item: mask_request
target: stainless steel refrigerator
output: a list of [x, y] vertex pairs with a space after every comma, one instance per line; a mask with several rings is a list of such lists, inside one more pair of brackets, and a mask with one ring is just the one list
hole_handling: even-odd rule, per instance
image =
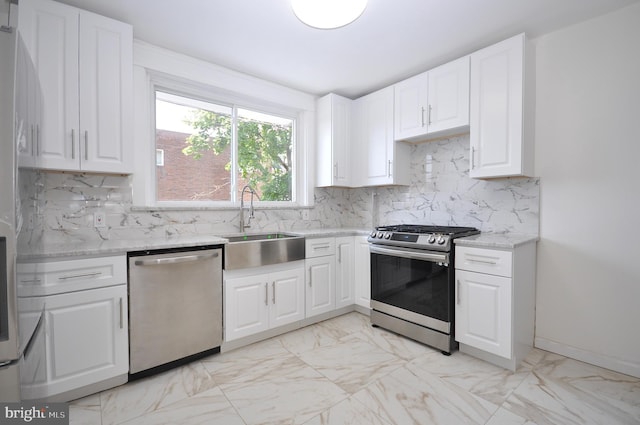
[[[15, 277], [17, 226], [16, 217], [16, 147], [14, 93], [15, 82], [16, 30], [12, 28], [4, 20], [0, 34], [0, 401], [20, 401], [20, 387], [19, 366], [21, 352], [18, 331], [17, 299]], [[0, 6], [4, 7], [7, 3], [3, 2]]]

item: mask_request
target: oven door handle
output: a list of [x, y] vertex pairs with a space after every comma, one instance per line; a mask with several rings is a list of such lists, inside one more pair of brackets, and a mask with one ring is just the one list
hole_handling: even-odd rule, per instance
[[397, 257], [443, 263], [448, 263], [449, 259], [449, 254], [434, 253], [426, 251], [420, 251], [396, 247], [392, 249], [382, 247], [374, 245], [370, 245], [370, 252], [373, 254], [387, 255]]

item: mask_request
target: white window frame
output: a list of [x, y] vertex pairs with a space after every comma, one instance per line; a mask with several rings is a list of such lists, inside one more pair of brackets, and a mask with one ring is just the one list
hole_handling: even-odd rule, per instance
[[[234, 116], [238, 109], [245, 109], [293, 120], [293, 126], [292, 132], [293, 152], [292, 201], [262, 201], [256, 198], [253, 203], [260, 207], [290, 207], [299, 206], [297, 189], [299, 179], [298, 160], [297, 156], [298, 148], [297, 133], [297, 112], [289, 109], [261, 103], [257, 101], [249, 101], [244, 98], [222, 93], [214, 89], [205, 91], [201, 88], [195, 88], [186, 83], [171, 82], [164, 78], [152, 78], [153, 89], [152, 93], [154, 106], [153, 115], [155, 119], [156, 92], [158, 91], [207, 103], [230, 107]], [[239, 193], [242, 188], [237, 187], [238, 163], [237, 141], [234, 136], [234, 141], [231, 146], [232, 151], [231, 156], [232, 161], [230, 173], [232, 180], [230, 201], [157, 201], [157, 166], [153, 171], [150, 182], [153, 187], [153, 204], [159, 207], [176, 207], [190, 205], [197, 207], [208, 207], [215, 208], [236, 207], [240, 204]], [[153, 120], [154, 144], [155, 151], [155, 135], [156, 127]], [[237, 118], [232, 121], [237, 125]]]
[[294, 157], [295, 177], [292, 183], [295, 191], [295, 201], [260, 202], [260, 208], [287, 209], [312, 206], [315, 169], [314, 164], [315, 120], [315, 97], [307, 94], [233, 71], [144, 43], [134, 41], [134, 107], [136, 112], [134, 140], [135, 168], [132, 180], [133, 203], [134, 208], [154, 210], [167, 209], [187, 210], [194, 209], [209, 209], [213, 210], [238, 208], [239, 200], [229, 202], [211, 201], [156, 202], [155, 159], [155, 90], [157, 89], [217, 103], [225, 103], [295, 119], [294, 136]]

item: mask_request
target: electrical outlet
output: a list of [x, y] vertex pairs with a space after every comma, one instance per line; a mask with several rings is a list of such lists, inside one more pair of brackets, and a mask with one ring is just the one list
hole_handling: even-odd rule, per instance
[[94, 215], [94, 227], [97, 228], [101, 228], [106, 227], [106, 221], [104, 212], [95, 212]]

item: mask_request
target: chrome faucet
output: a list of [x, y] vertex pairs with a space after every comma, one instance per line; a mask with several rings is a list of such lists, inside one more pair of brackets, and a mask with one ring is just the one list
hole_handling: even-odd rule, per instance
[[[242, 190], [241, 194], [240, 211], [240, 231], [241, 233], [245, 231], [245, 229], [250, 227], [250, 223], [251, 219], [255, 217], [254, 214], [254, 210], [253, 201], [255, 193], [255, 190], [248, 185], [245, 185]], [[247, 189], [251, 195], [250, 202], [249, 215], [247, 220], [245, 224], [244, 207], [244, 194]]]

